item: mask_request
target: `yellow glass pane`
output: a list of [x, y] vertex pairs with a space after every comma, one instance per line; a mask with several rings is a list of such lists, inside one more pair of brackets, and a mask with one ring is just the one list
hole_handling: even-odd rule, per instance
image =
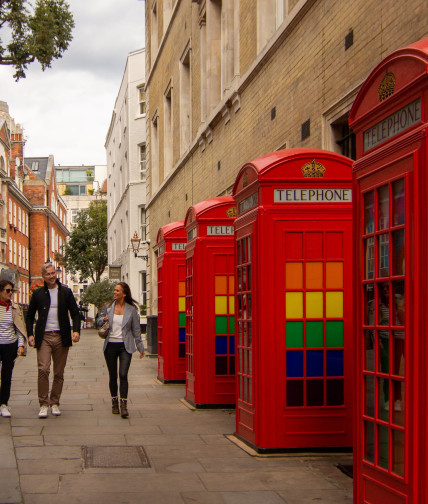
[[303, 262], [286, 262], [286, 289], [303, 289]]
[[286, 292], [286, 318], [288, 319], [299, 318], [303, 318], [303, 292]]
[[227, 303], [228, 297], [226, 296], [215, 296], [215, 313], [216, 315], [227, 314]]
[[185, 310], [185, 297], [179, 297], [178, 300], [178, 311], [180, 312], [184, 312]]
[[306, 262], [306, 288], [315, 289], [323, 289], [323, 262]]
[[335, 289], [335, 288], [339, 289], [343, 288], [343, 262], [326, 262], [326, 288], [329, 289]]
[[233, 294], [235, 293], [235, 289], [234, 284], [235, 278], [232, 274], [230, 277], [229, 275], [229, 294]]
[[229, 296], [229, 313], [230, 315], [234, 315], [235, 313], [235, 300], [234, 296]]
[[215, 276], [215, 294], [227, 294], [227, 276]]
[[343, 318], [343, 292], [326, 292], [326, 318]]
[[306, 292], [306, 318], [323, 318], [323, 292]]
[[178, 281], [178, 291], [179, 289], [178, 295], [181, 296], [185, 296], [185, 283], [184, 281], [180, 281], [179, 283]]

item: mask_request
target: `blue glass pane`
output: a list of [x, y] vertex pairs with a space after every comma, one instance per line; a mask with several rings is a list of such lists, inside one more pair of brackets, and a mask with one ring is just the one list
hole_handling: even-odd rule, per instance
[[227, 355], [227, 337], [218, 336], [217, 335], [215, 339], [216, 355]]
[[235, 339], [233, 336], [229, 338], [229, 354], [231, 355], [235, 355]]
[[323, 357], [323, 351], [307, 351], [306, 355], [307, 359], [307, 366], [306, 373], [308, 377], [319, 377], [324, 376]]
[[185, 341], [185, 328], [179, 328], [179, 341], [180, 343], [184, 343]]
[[327, 350], [327, 376], [343, 376], [343, 350]]
[[286, 351], [286, 377], [303, 377], [303, 351]]

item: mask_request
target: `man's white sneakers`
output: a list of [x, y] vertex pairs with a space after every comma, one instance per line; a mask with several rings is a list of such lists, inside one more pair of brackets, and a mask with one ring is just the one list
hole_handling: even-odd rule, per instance
[[58, 405], [57, 404], [53, 404], [51, 410], [52, 414], [56, 416], [60, 416], [61, 414], [61, 412]]
[[2, 417], [11, 417], [11, 414], [9, 409], [7, 405], [3, 404], [0, 407], [0, 413]]
[[48, 414], [48, 406], [44, 406], [46, 405], [42, 406], [41, 407], [38, 416], [40, 418], [47, 418]]

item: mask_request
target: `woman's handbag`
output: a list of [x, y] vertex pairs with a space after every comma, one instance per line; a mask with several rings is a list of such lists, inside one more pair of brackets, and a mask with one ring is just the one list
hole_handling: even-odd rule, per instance
[[98, 330], [98, 334], [100, 338], [105, 339], [108, 335], [110, 327], [109, 321], [108, 320], [104, 322], [104, 323]]

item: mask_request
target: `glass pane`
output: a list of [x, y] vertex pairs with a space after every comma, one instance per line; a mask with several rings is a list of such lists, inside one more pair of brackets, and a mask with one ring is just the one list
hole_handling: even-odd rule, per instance
[[394, 398], [394, 406], [392, 414], [392, 422], [396, 425], [404, 427], [405, 407], [405, 390], [404, 381], [393, 380], [392, 383]]
[[244, 266], [242, 269], [242, 290], [248, 290], [247, 287], [247, 268]]
[[378, 381], [379, 387], [379, 418], [385, 421], [389, 421], [389, 380], [380, 378]]
[[303, 377], [303, 351], [286, 351], [286, 377]]
[[248, 324], [248, 346], [251, 347], [252, 345], [252, 326], [251, 322], [249, 323]]
[[303, 380], [288, 380], [286, 386], [286, 402], [287, 406], [303, 406]]
[[251, 293], [248, 293], [247, 296], [248, 305], [247, 308], [247, 318], [250, 319], [252, 318], [252, 297]]
[[247, 290], [251, 290], [251, 267], [249, 264], [247, 267]]
[[364, 325], [375, 325], [375, 316], [374, 293], [374, 284], [368, 284], [364, 286], [365, 295], [364, 316]]
[[237, 272], [238, 274], [238, 292], [241, 292], [242, 290], [242, 268], [238, 268]]
[[378, 465], [383, 468], [388, 469], [389, 465], [389, 431], [388, 427], [382, 426], [378, 426]]
[[401, 229], [392, 233], [393, 247], [392, 251], [393, 255], [392, 262], [393, 260], [393, 275], [405, 275], [405, 233], [404, 229]]
[[393, 375], [405, 377], [405, 335], [404, 331], [393, 331], [392, 335], [393, 339], [393, 346], [394, 357], [393, 366]]
[[404, 465], [405, 449], [405, 445], [404, 432], [396, 430], [393, 430], [392, 433], [393, 451], [392, 472], [400, 476], [404, 477]]
[[374, 237], [369, 237], [365, 242], [365, 279], [374, 279]]
[[364, 369], [368, 371], [375, 371], [375, 355], [374, 334], [374, 330], [365, 330], [364, 333], [365, 356], [364, 363]]
[[389, 185], [382, 186], [378, 190], [378, 230], [389, 228]]
[[365, 194], [364, 199], [364, 224], [365, 234], [374, 233], [374, 191], [370, 191], [369, 193]]
[[286, 322], [286, 348], [303, 348], [303, 322], [299, 321], [294, 322]]
[[393, 202], [393, 225], [399, 225], [404, 224], [405, 220], [405, 200], [404, 183], [404, 179], [400, 179], [392, 184]]
[[378, 331], [379, 354], [378, 352], [379, 358], [379, 373], [389, 374], [389, 331]]
[[374, 418], [375, 414], [375, 380], [374, 376], [365, 376], [364, 379], [365, 387], [364, 394], [365, 392], [364, 413], [365, 415]]
[[324, 391], [323, 380], [308, 380], [306, 383], [307, 390], [306, 391], [306, 396], [307, 406], [321, 406], [325, 403], [323, 397]]
[[251, 262], [252, 258], [251, 243], [251, 237], [248, 237], [247, 240], [248, 259], [248, 262]]
[[379, 283], [378, 286], [379, 310], [378, 315], [379, 319], [378, 323], [381, 325], [388, 326], [390, 322], [389, 311], [390, 311], [389, 292], [389, 282]]
[[374, 451], [375, 453], [374, 444], [374, 437], [375, 439], [374, 430], [374, 423], [365, 421], [364, 424], [364, 459], [369, 462], [374, 463]]
[[338, 406], [344, 404], [344, 379], [329, 379], [326, 383], [327, 395], [326, 402], [327, 406]]
[[385, 277], [389, 276], [389, 234], [383, 234], [378, 237], [378, 243], [379, 265], [379, 277]]
[[400, 326], [405, 326], [405, 302], [404, 281], [397, 281], [392, 283], [392, 287], [394, 304], [394, 318], [393, 325]]

